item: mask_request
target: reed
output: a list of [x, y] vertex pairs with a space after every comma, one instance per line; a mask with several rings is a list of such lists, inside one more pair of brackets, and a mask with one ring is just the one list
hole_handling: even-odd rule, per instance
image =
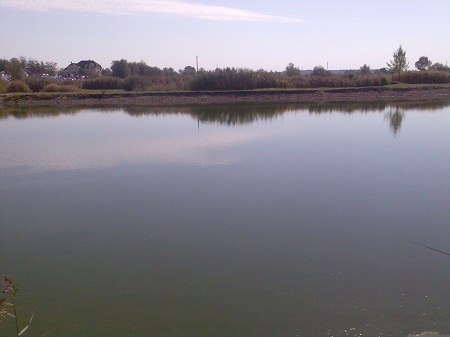
[[400, 82], [410, 84], [443, 84], [450, 83], [450, 72], [431, 70], [426, 71], [410, 71], [402, 73], [401, 77]]
[[[17, 315], [18, 310], [16, 304], [16, 297], [18, 289], [17, 285], [9, 278], [3, 275], [3, 281], [2, 294], [7, 294], [10, 298], [11, 302], [7, 302], [7, 298], [0, 298], [0, 318], [7, 317], [13, 318], [15, 327], [15, 333], [16, 337], [18, 337], [25, 333], [28, 329], [34, 317], [34, 313], [33, 313], [25, 326], [21, 328], [19, 324], [18, 313]], [[8, 310], [7, 306], [12, 309]], [[0, 328], [4, 325], [0, 324]], [[1, 320], [0, 323], [4, 323]]]
[[117, 77], [107, 76], [102, 76], [104, 77], [100, 77], [89, 79], [88, 79], [82, 82], [82, 89], [97, 90], [111, 90], [124, 89], [125, 87], [125, 83], [123, 79]]

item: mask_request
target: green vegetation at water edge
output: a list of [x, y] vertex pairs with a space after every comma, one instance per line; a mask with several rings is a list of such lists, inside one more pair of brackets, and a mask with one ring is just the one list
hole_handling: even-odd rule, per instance
[[450, 84], [450, 68], [440, 63], [433, 63], [424, 55], [415, 63], [416, 71], [409, 70], [409, 63], [406, 56], [406, 52], [401, 45], [393, 53], [392, 60], [386, 63], [387, 67], [373, 70], [366, 63], [356, 70], [333, 72], [319, 65], [311, 71], [302, 71], [292, 63], [288, 64], [283, 72], [269, 71], [263, 69], [255, 70], [244, 68], [217, 68], [213, 70], [196, 69], [191, 66], [187, 66], [182, 70], [176, 71], [172, 68], [160, 68], [148, 65], [144, 61], [136, 62], [130, 62], [124, 59], [113, 61], [110, 68], [103, 69], [102, 76], [92, 77], [70, 77], [67, 70], [61, 68], [59, 71], [55, 62], [39, 62], [32, 59], [14, 58], [10, 60], [0, 59], [0, 94], [8, 93], [53, 92], [78, 92], [88, 90], [120, 90], [134, 92], [204, 91], [273, 89], [330, 88], [350, 88], [387, 86], [393, 83], [414, 84]]

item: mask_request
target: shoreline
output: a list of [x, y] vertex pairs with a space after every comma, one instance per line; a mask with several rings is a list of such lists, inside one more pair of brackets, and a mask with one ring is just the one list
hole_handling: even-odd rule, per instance
[[434, 85], [422, 86], [409, 85], [398, 87], [393, 86], [385, 87], [339, 88], [300, 89], [240, 91], [163, 92], [124, 92], [108, 91], [60, 93], [34, 93], [28, 94], [18, 93], [4, 94], [0, 95], [0, 106], [6, 107], [29, 106], [52, 106], [56, 107], [79, 106], [111, 106], [130, 105], [155, 106], [178, 106], [236, 104], [293, 103], [342, 102], [369, 102], [380, 101], [391, 102], [406, 101], [443, 100], [450, 99], [450, 85], [432, 86]]

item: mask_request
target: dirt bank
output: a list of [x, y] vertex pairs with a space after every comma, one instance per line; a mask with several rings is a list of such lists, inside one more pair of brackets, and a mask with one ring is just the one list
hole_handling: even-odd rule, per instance
[[104, 106], [138, 105], [153, 106], [209, 105], [214, 104], [273, 103], [337, 102], [390, 101], [417, 101], [440, 99], [450, 99], [450, 86], [416, 86], [398, 87], [393, 86], [389, 87], [377, 87], [330, 89], [275, 90], [246, 91], [200, 92], [166, 92], [154, 93], [114, 92], [100, 91], [96, 92], [62, 93], [9, 94], [0, 96], [2, 106], [93, 106], [99, 105]]

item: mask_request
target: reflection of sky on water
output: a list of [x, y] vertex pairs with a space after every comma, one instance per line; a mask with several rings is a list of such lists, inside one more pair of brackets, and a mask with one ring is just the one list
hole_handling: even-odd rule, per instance
[[[122, 110], [106, 113], [94, 110], [85, 110], [75, 115], [63, 115], [47, 118], [28, 118], [23, 120], [5, 119], [0, 125], [1, 154], [3, 159], [0, 163], [0, 168], [17, 169], [28, 171], [45, 171], [104, 168], [134, 164], [182, 164], [205, 165], [229, 165], [243, 160], [243, 154], [236, 150], [245, 145], [261, 142], [280, 136], [296, 141], [295, 136], [302, 132], [302, 143], [298, 144], [299, 150], [308, 151], [313, 147], [317, 153], [323, 152], [331, 160], [340, 160], [339, 156], [331, 157], [323, 148], [323, 144], [338, 144], [350, 137], [373, 137], [374, 141], [387, 141], [386, 146], [390, 146], [390, 139], [384, 137], [388, 130], [386, 119], [392, 124], [391, 114], [381, 111], [346, 114], [340, 112], [310, 115], [308, 110], [292, 110], [271, 119], [257, 122], [258, 128], [249, 124], [229, 126], [224, 124], [198, 123], [192, 115], [174, 114], [142, 115], [137, 117], [124, 114]], [[445, 120], [445, 115], [431, 120], [425, 119], [427, 123], [436, 123], [436, 128], [442, 127]], [[407, 129], [395, 140], [399, 142], [409, 137]], [[424, 115], [421, 111], [410, 110], [406, 113]], [[217, 115], [221, 118], [232, 110], [228, 109]], [[422, 118], [416, 118], [407, 123], [421, 123]], [[333, 152], [347, 150], [344, 148], [336, 148]], [[341, 124], [339, 129], [335, 128], [336, 122]], [[398, 131], [399, 125], [394, 131], [394, 136]]]
[[[199, 130], [196, 122], [190, 117], [167, 117], [169, 116], [135, 118], [119, 113], [112, 115], [89, 111], [79, 116], [62, 116], [54, 119], [36, 120], [28, 120], [23, 123], [12, 121], [13, 127], [4, 124], [3, 138], [4, 140], [2, 154], [5, 160], [0, 165], [7, 168], [18, 167], [35, 170], [56, 170], [102, 168], [135, 163], [147, 164], [158, 163], [169, 163], [207, 165], [225, 165], [238, 161], [239, 157], [230, 152], [224, 156], [215, 156], [215, 148], [225, 148], [266, 138], [275, 132], [267, 130], [264, 132], [243, 126], [230, 132], [227, 127], [201, 125]], [[27, 123], [40, 124], [41, 130], [28, 135], [27, 139], [14, 139], [14, 133], [18, 130], [22, 135]], [[114, 127], [121, 128], [118, 134]], [[167, 133], [167, 125], [172, 126]], [[161, 128], [166, 130], [161, 135]]]
[[[209, 124], [211, 118], [221, 120], [228, 114], [233, 119], [233, 112], [228, 109], [224, 113], [214, 114], [202, 113], [208, 122], [198, 124], [191, 115], [149, 114], [136, 117], [124, 114], [122, 110], [106, 113], [93, 110], [86, 110], [74, 115], [61, 115], [48, 118], [28, 118], [24, 120], [6, 119], [0, 124], [3, 160], [0, 165], [5, 168], [19, 168], [27, 170], [55, 170], [105, 168], [121, 165], [134, 164], [151, 164], [162, 163], [171, 164], [222, 165], [234, 163], [243, 159], [234, 151], [224, 151], [220, 150], [254, 142], [260, 142], [283, 132], [284, 136], [297, 133], [301, 130], [312, 133], [320, 132], [324, 142], [331, 137], [342, 138], [343, 134], [335, 134], [333, 124], [343, 117], [340, 113], [326, 118], [322, 115], [310, 116], [307, 110], [293, 110], [266, 120], [259, 120], [257, 129], [249, 124], [229, 126], [225, 124]], [[357, 130], [351, 125], [351, 133], [373, 134], [374, 127], [383, 133], [381, 115], [377, 112], [364, 116], [367, 123], [359, 125]], [[240, 119], [247, 120], [245, 114], [245, 110], [239, 113]], [[318, 125], [310, 122], [318, 118], [322, 119]], [[274, 124], [283, 125], [283, 130], [273, 127]], [[258, 116], [258, 112], [250, 111], [249, 116]]]
[[204, 165], [227, 164], [235, 162], [237, 158], [215, 158], [208, 153], [217, 146], [230, 146], [240, 143], [254, 141], [262, 136], [251, 134], [229, 135], [208, 135], [198, 139], [190, 137], [177, 137], [173, 139], [161, 139], [156, 141], [141, 139], [131, 139], [126, 143], [116, 144], [112, 141], [100, 140], [93, 144], [88, 144], [82, 140], [77, 144], [70, 145], [62, 144], [49, 144], [45, 148], [21, 157], [14, 154], [3, 154], [12, 160], [6, 163], [7, 166], [26, 166], [36, 170], [43, 169], [47, 170], [101, 168], [124, 164], [137, 163], [188, 163]]

